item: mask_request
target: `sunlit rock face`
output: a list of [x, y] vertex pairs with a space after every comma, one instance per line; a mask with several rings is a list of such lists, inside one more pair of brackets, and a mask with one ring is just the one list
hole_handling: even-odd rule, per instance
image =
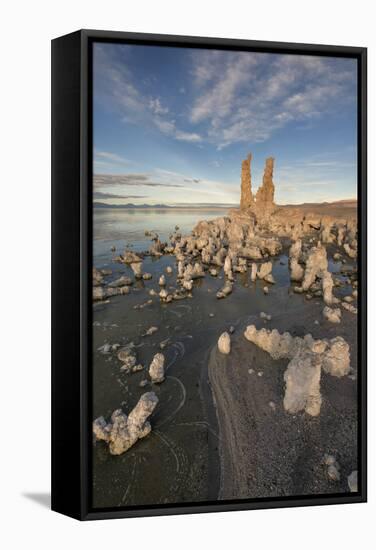
[[249, 154], [246, 159], [242, 161], [241, 176], [241, 195], [240, 206], [241, 210], [250, 209], [253, 205], [254, 201], [251, 188], [251, 171], [250, 167], [252, 156], [253, 155]]

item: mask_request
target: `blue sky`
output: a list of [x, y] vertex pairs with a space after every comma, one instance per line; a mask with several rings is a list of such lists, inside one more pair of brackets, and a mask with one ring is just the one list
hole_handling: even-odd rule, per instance
[[280, 204], [329, 201], [356, 197], [357, 115], [356, 63], [354, 59], [158, 47], [97, 43], [94, 47], [94, 197], [97, 201], [111, 203], [186, 204], [199, 203], [236, 204], [239, 200], [241, 160], [252, 151], [252, 186], [255, 191], [261, 182], [264, 161], [267, 156], [275, 156], [274, 182], [276, 187], [276, 202]]

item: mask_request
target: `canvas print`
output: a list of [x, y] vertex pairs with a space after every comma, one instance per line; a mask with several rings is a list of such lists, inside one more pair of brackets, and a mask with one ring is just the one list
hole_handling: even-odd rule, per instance
[[93, 167], [92, 187], [93, 285], [92, 326], [92, 506], [97, 509], [337, 494], [357, 492], [358, 448], [358, 358], [357, 79], [357, 58], [99, 42], [94, 42], [92, 67]]

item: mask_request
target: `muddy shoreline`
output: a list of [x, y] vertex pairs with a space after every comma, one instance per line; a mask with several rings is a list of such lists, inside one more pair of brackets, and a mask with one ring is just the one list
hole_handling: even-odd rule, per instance
[[[220, 433], [221, 484], [219, 499], [276, 497], [349, 492], [347, 477], [352, 471], [357, 469], [357, 385], [356, 376], [340, 378], [324, 375], [321, 381], [323, 403], [319, 417], [311, 417], [305, 413], [289, 414], [283, 408], [284, 383], [283, 376], [288, 360], [274, 360], [265, 352], [244, 338], [243, 329], [252, 319], [244, 319], [232, 342], [231, 355], [222, 355], [215, 346], [211, 352], [209, 362], [209, 377], [215, 401]], [[322, 305], [309, 303], [310, 312], [304, 303], [296, 303], [267, 323], [257, 320], [257, 326], [275, 328], [281, 331], [289, 330], [293, 335], [302, 335], [310, 331], [317, 338], [334, 336], [338, 330], [328, 323], [314, 324]], [[336, 481], [329, 480], [324, 462], [325, 455], [335, 455], [341, 467], [341, 479]], [[356, 356], [356, 338], [351, 337], [351, 313], [344, 321], [340, 333], [347, 333], [352, 352], [351, 368], [353, 373], [357, 371]]]

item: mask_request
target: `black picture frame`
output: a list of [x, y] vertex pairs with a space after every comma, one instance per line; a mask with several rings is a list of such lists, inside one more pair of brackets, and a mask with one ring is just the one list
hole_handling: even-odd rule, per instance
[[[242, 40], [87, 30], [81, 30], [52, 40], [52, 510], [80, 520], [101, 519], [285, 507], [365, 502], [367, 497], [367, 259], [367, 48]], [[296, 497], [286, 497], [145, 506], [122, 508], [92, 509], [91, 504], [91, 477], [92, 419], [89, 413], [91, 400], [91, 317], [92, 167], [92, 125], [91, 114], [92, 92], [91, 55], [93, 42], [119, 42], [133, 44], [299, 54], [356, 58], [358, 62], [358, 225], [360, 246], [358, 260], [359, 279], [358, 352], [359, 356], [358, 413], [359, 424], [358, 441], [359, 462], [358, 481], [359, 491], [355, 493]]]

